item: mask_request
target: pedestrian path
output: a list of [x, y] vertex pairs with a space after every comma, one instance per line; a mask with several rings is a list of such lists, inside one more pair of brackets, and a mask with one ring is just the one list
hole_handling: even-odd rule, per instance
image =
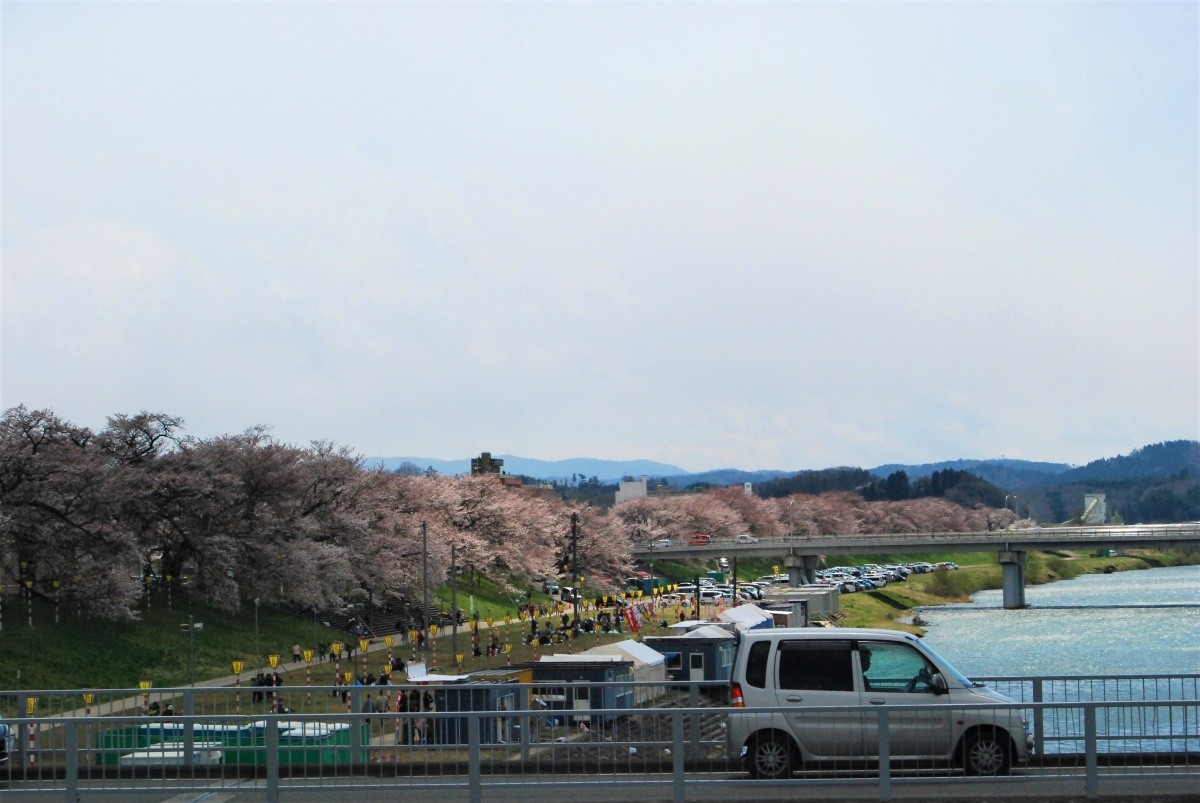
[[[107, 716], [141, 713], [145, 699], [144, 695], [138, 694], [127, 697], [104, 701], [102, 706], [82, 707], [53, 714], [46, 716], [39, 726], [39, 730], [46, 730], [54, 726], [54, 721], [89, 716]], [[190, 688], [202, 688], [206, 689], [232, 687], [241, 684], [251, 691], [256, 688], [248, 685], [247, 680], [253, 674], [245, 672], [240, 675], [229, 674], [225, 676], [197, 681], [179, 689]], [[303, 671], [310, 665], [302, 660], [285, 662], [281, 660], [277, 668], [281, 672]], [[369, 641], [366, 652], [370, 655], [387, 652], [386, 643], [381, 639]], [[453, 635], [456, 628], [448, 627], [440, 630], [434, 638], [442, 639]], [[314, 660], [313, 668], [319, 666], [326, 667], [332, 660], [319, 664]], [[160, 696], [167, 690], [156, 690], [156, 694]], [[404, 643], [403, 648], [411, 649], [411, 645]], [[398, 654], [394, 643], [393, 653]]]

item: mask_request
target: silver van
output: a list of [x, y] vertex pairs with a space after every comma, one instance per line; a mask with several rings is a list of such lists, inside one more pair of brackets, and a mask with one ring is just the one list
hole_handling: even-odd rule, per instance
[[[743, 760], [752, 777], [785, 778], [802, 766], [821, 767], [837, 762], [878, 761], [880, 740], [879, 719], [869, 706], [888, 706], [888, 736], [890, 760], [936, 760], [954, 763], [973, 775], [1004, 775], [1012, 765], [1027, 763], [1031, 741], [1020, 709], [999, 707], [1015, 701], [964, 677], [914, 635], [897, 631], [848, 628], [777, 628], [742, 632], [732, 671], [727, 732], [729, 757]], [[856, 710], [811, 710], [827, 706], [863, 706]]]

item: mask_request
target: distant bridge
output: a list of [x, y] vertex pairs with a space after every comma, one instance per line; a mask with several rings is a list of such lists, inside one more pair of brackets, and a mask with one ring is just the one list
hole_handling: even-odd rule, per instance
[[706, 559], [720, 557], [762, 558], [779, 559], [787, 567], [793, 583], [813, 582], [821, 556], [836, 554], [893, 554], [958, 551], [997, 551], [1004, 574], [1004, 607], [1009, 608], [1025, 607], [1024, 580], [1026, 554], [1031, 551], [1086, 549], [1173, 549], [1200, 548], [1200, 522], [1186, 524], [1034, 528], [952, 533], [829, 534], [760, 539], [755, 543], [739, 543], [731, 539], [712, 539], [711, 543], [696, 546], [681, 544], [668, 547], [640, 547], [632, 550], [633, 558], [645, 561], [661, 557], [681, 559]]

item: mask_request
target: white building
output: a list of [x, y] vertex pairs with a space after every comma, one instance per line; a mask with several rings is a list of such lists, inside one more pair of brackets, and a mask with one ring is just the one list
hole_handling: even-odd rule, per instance
[[648, 497], [647, 483], [648, 477], [643, 475], [640, 480], [634, 480], [630, 478], [621, 479], [615, 497], [616, 504], [631, 499]]

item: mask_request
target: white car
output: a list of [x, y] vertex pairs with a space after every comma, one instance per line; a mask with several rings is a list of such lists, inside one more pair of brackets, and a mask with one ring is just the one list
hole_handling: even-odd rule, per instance
[[734, 540], [736, 544], [751, 544], [758, 543], [759, 539], [749, 534], [738, 534]]
[[1024, 717], [1011, 699], [967, 679], [913, 635], [896, 631], [843, 628], [779, 628], [743, 631], [732, 668], [727, 734], [729, 758], [742, 759], [752, 777], [784, 779], [800, 767], [834, 766], [841, 761], [878, 761], [880, 744], [879, 718], [872, 714], [872, 706], [886, 706], [891, 760], [938, 760], [959, 765], [968, 775], [1005, 775], [1013, 764], [1027, 763], [1031, 742]]
[[662, 538], [651, 542], [650, 546], [652, 549], [659, 548], [666, 548], [672, 546], [672, 541], [667, 538]]

